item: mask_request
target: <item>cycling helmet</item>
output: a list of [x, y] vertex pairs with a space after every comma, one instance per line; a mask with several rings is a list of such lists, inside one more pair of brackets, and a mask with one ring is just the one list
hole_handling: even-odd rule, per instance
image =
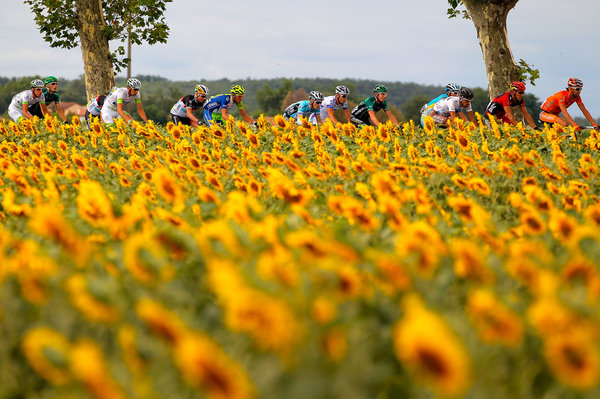
[[141, 87], [141, 83], [138, 79], [134, 78], [131, 78], [127, 80], [127, 86], [132, 89], [137, 90], [139, 90]]
[[319, 91], [311, 91], [309, 94], [309, 100], [319, 101], [323, 101], [324, 98], [323, 94]]
[[43, 81], [39, 79], [35, 79], [30, 82], [31, 88], [42, 88], [45, 86]]
[[245, 89], [240, 85], [239, 85], [236, 84], [231, 87], [231, 94], [239, 95], [243, 95], [245, 93]]
[[462, 87], [460, 90], [459, 95], [461, 99], [466, 99], [470, 101], [473, 99], [474, 95], [473, 91], [469, 88], [465, 87]]
[[386, 86], [384, 85], [376, 85], [374, 88], [374, 93], [387, 93], [388, 91]]
[[44, 79], [44, 84], [46, 84], [58, 82], [57, 78], [53, 76], [48, 76], [48, 77]]
[[459, 94], [459, 92], [461, 88], [461, 86], [455, 83], [450, 83], [446, 85], [445, 91], [448, 93], [457, 94], [455, 95]]
[[348, 96], [350, 92], [349, 90], [346, 86], [340, 85], [341, 86], [337, 86], [335, 91], [336, 93], [337, 94], [344, 95]]
[[196, 84], [195, 89], [196, 93], [203, 94], [207, 96], [208, 96], [209, 92], [209, 89], [204, 85], [199, 85], [201, 84], [197, 85]]
[[583, 87], [583, 83], [581, 79], [577, 78], [570, 78], [568, 81], [568, 88], [581, 88]]
[[526, 87], [524, 83], [519, 81], [512, 81], [510, 85], [510, 89], [516, 91], [525, 91]]

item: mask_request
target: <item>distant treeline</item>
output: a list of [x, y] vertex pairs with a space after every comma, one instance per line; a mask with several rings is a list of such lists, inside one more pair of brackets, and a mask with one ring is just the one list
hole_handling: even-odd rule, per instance
[[[150, 75], [139, 75], [135, 77], [142, 81], [141, 95], [144, 108], [148, 118], [163, 124], [170, 120], [169, 111], [177, 100], [187, 94], [192, 94], [196, 84], [203, 84], [209, 87], [211, 95], [227, 93], [233, 83], [241, 84], [246, 90], [244, 105], [249, 114], [256, 117], [261, 114], [272, 116], [283, 111], [291, 102], [307, 98], [307, 93], [313, 90], [319, 90], [326, 96], [334, 94], [336, 86], [342, 84], [348, 86], [351, 91], [349, 102], [351, 107], [373, 94], [373, 87], [377, 84], [385, 84], [389, 92], [387, 100], [394, 114], [402, 121], [410, 119], [418, 120], [420, 116], [419, 111], [422, 105], [443, 92], [445, 86], [422, 85], [414, 83], [350, 79], [307, 78], [242, 79], [236, 80], [227, 79], [188, 81], [171, 81], [163, 77]], [[41, 76], [30, 76], [19, 78], [0, 77], [0, 114], [6, 118], [8, 105], [15, 94], [28, 88], [31, 80]], [[87, 101], [83, 76], [70, 80], [59, 78], [59, 91], [62, 101], [72, 101], [85, 105]], [[473, 88], [475, 95], [472, 105], [475, 112], [483, 113], [489, 101], [487, 91], [481, 88]], [[530, 113], [537, 121], [540, 103], [539, 98], [527, 93], [525, 100]], [[121, 87], [126, 85], [126, 78], [116, 78], [116, 85]]]

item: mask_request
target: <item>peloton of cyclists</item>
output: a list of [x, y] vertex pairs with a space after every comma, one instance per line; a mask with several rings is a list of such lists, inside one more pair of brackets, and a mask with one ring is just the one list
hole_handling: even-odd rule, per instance
[[[567, 83], [567, 88], [547, 98], [541, 106], [542, 111], [539, 116], [540, 121], [559, 125], [562, 129], [570, 125], [574, 127], [576, 131], [580, 131], [581, 127], [576, 123], [566, 109], [576, 102], [580, 109], [588, 121], [590, 121], [595, 129], [598, 130], [598, 125], [593, 119], [591, 115], [583, 103], [580, 95], [583, 85], [582, 79], [576, 78], [570, 78]], [[562, 113], [563, 117], [558, 116]]]
[[205, 123], [193, 115], [193, 111], [200, 109], [207, 102], [206, 98], [209, 93], [209, 89], [205, 86], [199, 84], [195, 86], [195, 93], [192, 95], [188, 95], [181, 98], [178, 102], [174, 104], [170, 111], [172, 120], [176, 124], [180, 123], [187, 126], [197, 127]]
[[496, 97], [486, 106], [486, 118], [489, 119], [490, 115], [492, 115], [501, 122], [516, 125], [517, 123], [512, 111], [512, 107], [519, 106], [527, 123], [531, 128], [536, 129], [536, 126], [531, 116], [525, 107], [524, 98], [526, 87], [524, 83], [519, 81], [512, 81], [510, 87], [510, 91]]
[[[56, 111], [60, 119], [65, 123], [69, 123], [66, 118], [63, 110], [61, 105], [60, 94], [57, 92], [58, 82], [57, 78], [53, 76], [49, 76], [44, 79], [44, 84], [43, 93], [45, 101], [46, 108], [47, 108], [54, 103], [56, 108]], [[41, 103], [35, 103], [29, 105], [29, 113], [42, 119], [44, 118], [43, 113], [41, 109]]]
[[395, 124], [399, 124], [397, 120], [390, 110], [386, 99], [388, 92], [387, 87], [383, 85], [376, 85], [374, 88], [374, 95], [364, 100], [353, 109], [351, 113], [351, 122], [357, 126], [364, 125], [370, 125], [379, 126], [380, 122], [376, 116], [376, 112], [383, 109], [389, 119]]

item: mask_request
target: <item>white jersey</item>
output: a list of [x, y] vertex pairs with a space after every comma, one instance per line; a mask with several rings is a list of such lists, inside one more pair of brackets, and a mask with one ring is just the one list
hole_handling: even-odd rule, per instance
[[43, 94], [38, 97], [34, 97], [32, 90], [25, 90], [15, 95], [12, 99], [10, 104], [8, 108], [8, 112], [10, 116], [13, 120], [18, 121], [18, 117], [23, 117], [23, 106], [25, 105], [29, 106], [34, 104], [41, 103], [45, 104], [45, 98]]
[[331, 96], [325, 97], [321, 105], [320, 110], [320, 116], [323, 123], [329, 117], [327, 109], [331, 109], [334, 111], [341, 109], [349, 109], [347, 100], [343, 104], [339, 104], [336, 100], [336, 96]]
[[117, 111], [117, 103], [120, 102], [125, 106], [125, 105], [135, 101], [136, 102], [141, 99], [139, 90], [134, 96], [130, 96], [127, 87], [122, 88], [117, 88], [113, 91], [106, 97], [103, 105], [101, 109], [101, 117], [105, 123], [114, 123], [114, 118], [120, 117]]
[[445, 117], [449, 117], [451, 112], [459, 113], [460, 112], [467, 112], [472, 111], [471, 103], [465, 108], [461, 107], [460, 102], [460, 97], [456, 96], [452, 96], [441, 100], [436, 103], [433, 107], [434, 111], [441, 115]]

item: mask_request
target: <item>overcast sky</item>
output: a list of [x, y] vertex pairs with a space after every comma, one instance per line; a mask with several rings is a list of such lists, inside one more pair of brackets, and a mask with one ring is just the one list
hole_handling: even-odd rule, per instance
[[[487, 87], [485, 69], [474, 26], [470, 20], [446, 18], [447, 0], [381, 0], [377, 2], [350, 0], [314, 1], [235, 0], [221, 1], [175, 0], [167, 6], [166, 19], [171, 31], [167, 44], [133, 48], [133, 74], [158, 75], [173, 80], [196, 80], [226, 78], [243, 82], [244, 78], [308, 77], [368, 79], [442, 85], [453, 82], [472, 87]], [[541, 72], [535, 86], [528, 85], [528, 90], [542, 100], [565, 87], [567, 79], [573, 76], [580, 77], [584, 83], [582, 99], [594, 117], [600, 117], [600, 4], [597, 0], [520, 0], [508, 16], [508, 35], [515, 60], [523, 59]], [[80, 49], [64, 50], [50, 48], [39, 32], [28, 7], [19, 1], [2, 0], [0, 47], [2, 51], [0, 76], [53, 75], [71, 79], [84, 73]], [[572, 106], [572, 115], [581, 116], [577, 106]]]

